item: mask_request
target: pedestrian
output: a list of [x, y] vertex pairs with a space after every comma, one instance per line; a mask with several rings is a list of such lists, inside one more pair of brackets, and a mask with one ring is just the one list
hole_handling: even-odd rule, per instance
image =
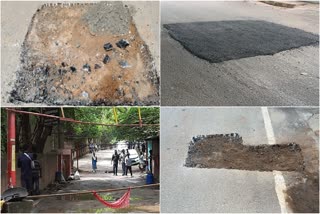
[[117, 150], [114, 150], [114, 153], [111, 160], [111, 165], [113, 162], [113, 171], [114, 175], [118, 176], [117, 175], [117, 173], [119, 158], [119, 154], [118, 156]]
[[122, 173], [123, 171], [122, 176], [127, 175], [126, 172], [126, 166], [125, 159], [126, 161], [125, 157], [126, 157], [125, 151], [126, 150], [122, 149], [120, 158], [122, 166]]
[[141, 173], [143, 173], [144, 170], [146, 165], [144, 160], [144, 156], [142, 152], [140, 152], [139, 161], [139, 168]]
[[39, 180], [41, 177], [41, 167], [40, 163], [37, 159], [37, 154], [33, 154], [34, 168], [32, 170], [32, 183], [33, 193], [34, 195], [38, 195], [40, 194], [39, 185]]
[[90, 153], [93, 153], [94, 147], [93, 143], [90, 143], [89, 147]]
[[29, 147], [26, 143], [24, 146], [23, 144], [22, 153], [19, 155], [18, 160], [18, 168], [21, 168], [21, 178], [20, 176], [21, 182], [21, 186], [27, 189], [28, 193], [31, 194], [32, 192], [32, 155], [33, 157], [32, 153], [28, 153], [28, 149]]
[[97, 168], [97, 155], [96, 157], [95, 152], [93, 152], [92, 155], [92, 171], [95, 172], [96, 172]]
[[129, 153], [126, 157], [126, 174], [127, 176], [128, 171], [129, 170], [131, 174], [131, 177], [133, 177], [132, 171], [132, 167], [131, 164], [132, 166], [132, 161], [130, 157], [130, 155]]

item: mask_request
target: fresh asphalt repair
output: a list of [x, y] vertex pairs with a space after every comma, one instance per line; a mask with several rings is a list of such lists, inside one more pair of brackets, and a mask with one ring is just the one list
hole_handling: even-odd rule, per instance
[[164, 26], [168, 31], [170, 36], [182, 44], [182, 46], [194, 55], [202, 59], [204, 59], [212, 63], [217, 63], [229, 60], [258, 56], [259, 55], [272, 55], [282, 51], [288, 50], [305, 46], [316, 45], [319, 43], [319, 39], [317, 35], [297, 29], [265, 21], [251, 20], [242, 20], [238, 21], [224, 21], [202, 22], [164, 24]]

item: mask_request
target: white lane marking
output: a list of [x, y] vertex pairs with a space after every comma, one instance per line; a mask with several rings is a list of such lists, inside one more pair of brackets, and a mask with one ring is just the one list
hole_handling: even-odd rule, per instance
[[[285, 193], [283, 193], [287, 190], [284, 178], [281, 171], [275, 171], [274, 169], [273, 173], [275, 181], [275, 188], [279, 203], [281, 209], [281, 213], [292, 213], [292, 211], [285, 199]], [[267, 107], [261, 107], [262, 114], [263, 116], [266, 133], [268, 141], [268, 144], [272, 145], [277, 143], [276, 142], [272, 125], [269, 113]]]

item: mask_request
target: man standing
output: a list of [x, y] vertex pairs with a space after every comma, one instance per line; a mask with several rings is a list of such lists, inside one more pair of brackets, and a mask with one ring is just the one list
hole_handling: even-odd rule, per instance
[[22, 187], [26, 188], [30, 195], [32, 192], [32, 158], [33, 158], [31, 153], [28, 153], [28, 147], [29, 147], [26, 143], [23, 147], [23, 153], [19, 155], [18, 160], [18, 168], [21, 168], [21, 183]]
[[92, 169], [94, 173], [96, 172], [97, 168], [97, 155], [96, 157], [95, 152], [93, 152], [92, 155]]
[[133, 177], [132, 170], [132, 161], [130, 157], [130, 156], [129, 152], [126, 157], [126, 176], [129, 170], [132, 178]]
[[122, 173], [123, 171], [122, 176], [127, 175], [126, 172], [126, 167], [125, 158], [126, 156], [125, 151], [123, 148], [121, 154], [120, 158], [122, 166]]
[[38, 195], [40, 194], [39, 187], [39, 180], [41, 177], [41, 167], [39, 161], [37, 159], [37, 154], [33, 154], [34, 168], [32, 170], [32, 180], [33, 194]]
[[117, 175], [117, 171], [118, 167], [119, 156], [116, 149], [115, 151], [114, 149], [114, 153], [111, 160], [111, 165], [113, 161], [113, 171], [114, 175], [118, 176]]

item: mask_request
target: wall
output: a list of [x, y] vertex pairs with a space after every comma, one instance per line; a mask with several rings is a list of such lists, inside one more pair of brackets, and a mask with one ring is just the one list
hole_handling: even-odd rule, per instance
[[[42, 177], [40, 180], [40, 189], [44, 188], [49, 184], [53, 182], [55, 178], [55, 174], [57, 166], [57, 155], [55, 154], [48, 154], [42, 155], [44, 154], [38, 154], [38, 159], [41, 165], [42, 169]], [[1, 192], [2, 192], [7, 189], [7, 177], [6, 173], [7, 169], [7, 165], [6, 154], [5, 154], [1, 156]], [[16, 171], [17, 185], [15, 186], [21, 186], [20, 179], [20, 170], [21, 169], [16, 166]], [[49, 167], [44, 167], [46, 166], [51, 166]], [[18, 157], [18, 153], [16, 157]]]

